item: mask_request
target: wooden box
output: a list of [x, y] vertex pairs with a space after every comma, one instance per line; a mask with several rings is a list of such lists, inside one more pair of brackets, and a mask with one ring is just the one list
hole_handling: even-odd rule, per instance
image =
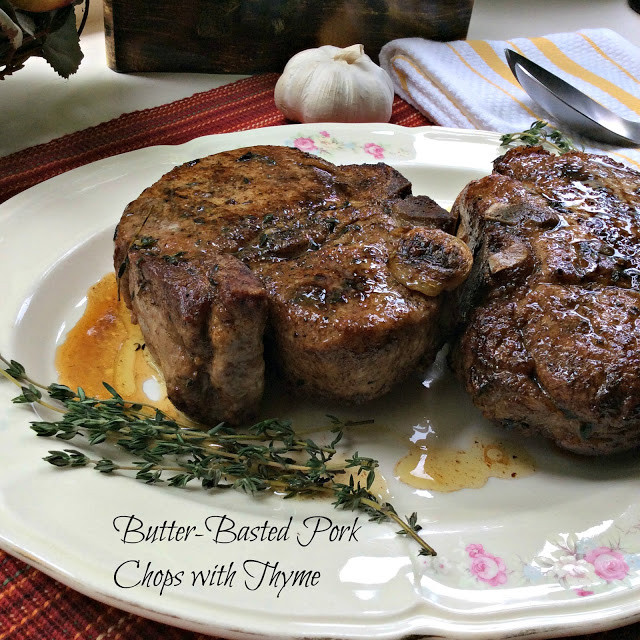
[[394, 38], [416, 36], [443, 41], [465, 38], [474, 0], [185, 0], [178, 2], [171, 0], [104, 0], [108, 63], [113, 70], [124, 72], [174, 71], [230, 73], [280, 72], [290, 57], [298, 51], [326, 44], [346, 46], [362, 42], [366, 51], [375, 61], [382, 45]]

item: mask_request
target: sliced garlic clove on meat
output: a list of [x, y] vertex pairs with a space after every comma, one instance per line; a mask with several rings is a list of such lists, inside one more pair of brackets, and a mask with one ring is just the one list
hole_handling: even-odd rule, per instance
[[465, 280], [471, 269], [473, 257], [467, 245], [459, 239], [438, 229], [427, 229], [418, 227], [405, 232], [399, 242], [396, 252], [390, 257], [389, 268], [394, 277], [408, 288], [434, 298], [443, 291], [453, 290]]

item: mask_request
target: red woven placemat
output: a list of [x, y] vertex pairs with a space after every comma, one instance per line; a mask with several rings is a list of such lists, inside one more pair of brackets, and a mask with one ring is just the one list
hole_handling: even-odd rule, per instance
[[[273, 93], [278, 74], [263, 74], [252, 77], [155, 108], [129, 113], [107, 122], [0, 158], [0, 202], [35, 184], [76, 167], [107, 157], [140, 148], [160, 144], [181, 144], [199, 136], [238, 131], [261, 127], [288, 124], [275, 106]], [[401, 99], [395, 98], [391, 123], [407, 126], [418, 126], [430, 124], [422, 115]]]
[[[256, 76], [152, 109], [130, 113], [100, 125], [0, 158], [0, 202], [39, 182], [84, 164], [120, 153], [156, 144], [179, 144], [199, 136], [286, 124], [285, 120], [275, 107], [273, 93], [277, 74]], [[205, 640], [209, 636], [185, 631], [147, 620], [100, 603], [82, 595], [50, 578], [32, 567], [0, 550], [0, 640], [155, 640]], [[430, 123], [403, 100], [395, 99], [391, 123], [407, 126], [418, 126]], [[640, 624], [617, 630], [589, 636], [590, 640], [640, 640]]]

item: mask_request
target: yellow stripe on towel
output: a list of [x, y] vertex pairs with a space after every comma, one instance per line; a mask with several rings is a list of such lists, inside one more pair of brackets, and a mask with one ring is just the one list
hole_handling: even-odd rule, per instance
[[586, 35], [582, 33], [578, 32], [581, 37], [590, 44], [595, 51], [605, 59], [618, 68], [622, 72], [628, 76], [633, 82], [639, 83], [638, 79], [632, 74], [624, 67], [617, 62], [608, 55], [590, 38]]
[[640, 169], [640, 164], [636, 161], [632, 159], [627, 155], [623, 154], [619, 152], [611, 151], [607, 151], [608, 155], [612, 155], [617, 156], [624, 161], [625, 161], [629, 164], [633, 165], [637, 169], [636, 170]]
[[477, 41], [467, 41], [467, 43], [484, 62], [498, 75], [507, 82], [520, 89], [520, 86], [507, 63], [498, 55], [488, 42], [484, 41]]
[[[428, 82], [435, 85], [434, 79], [426, 76], [421, 67], [410, 58], [404, 55], [399, 54], [394, 56], [391, 60], [391, 65], [396, 73], [400, 82], [402, 89], [409, 95], [407, 78], [406, 74], [395, 65], [396, 61], [401, 60], [412, 67], [412, 68]], [[445, 86], [437, 85], [439, 89], [447, 98], [473, 126], [477, 126], [460, 107], [453, 98]]]
[[502, 92], [513, 100], [524, 110], [529, 114], [536, 119], [540, 117], [530, 109], [523, 103], [509, 92], [490, 80], [471, 65], [469, 63], [459, 51], [449, 43], [446, 43], [448, 47], [452, 50], [463, 63], [468, 68], [488, 83]]
[[524, 53], [521, 48], [512, 41], [506, 41], [509, 46], [518, 53], [526, 57]]
[[640, 100], [631, 94], [604, 78], [586, 69], [566, 55], [557, 45], [547, 38], [541, 37], [529, 39], [551, 62], [564, 71], [570, 74], [583, 79], [617, 100], [639, 115], [640, 115]]

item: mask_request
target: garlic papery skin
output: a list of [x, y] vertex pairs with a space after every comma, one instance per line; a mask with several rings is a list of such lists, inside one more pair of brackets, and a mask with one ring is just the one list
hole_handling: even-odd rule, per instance
[[290, 59], [276, 85], [274, 96], [277, 108], [290, 120], [302, 122], [388, 122], [391, 116], [394, 96], [393, 84], [388, 74], [365, 54], [363, 45], [358, 44], [344, 48], [328, 45], [299, 52]]

